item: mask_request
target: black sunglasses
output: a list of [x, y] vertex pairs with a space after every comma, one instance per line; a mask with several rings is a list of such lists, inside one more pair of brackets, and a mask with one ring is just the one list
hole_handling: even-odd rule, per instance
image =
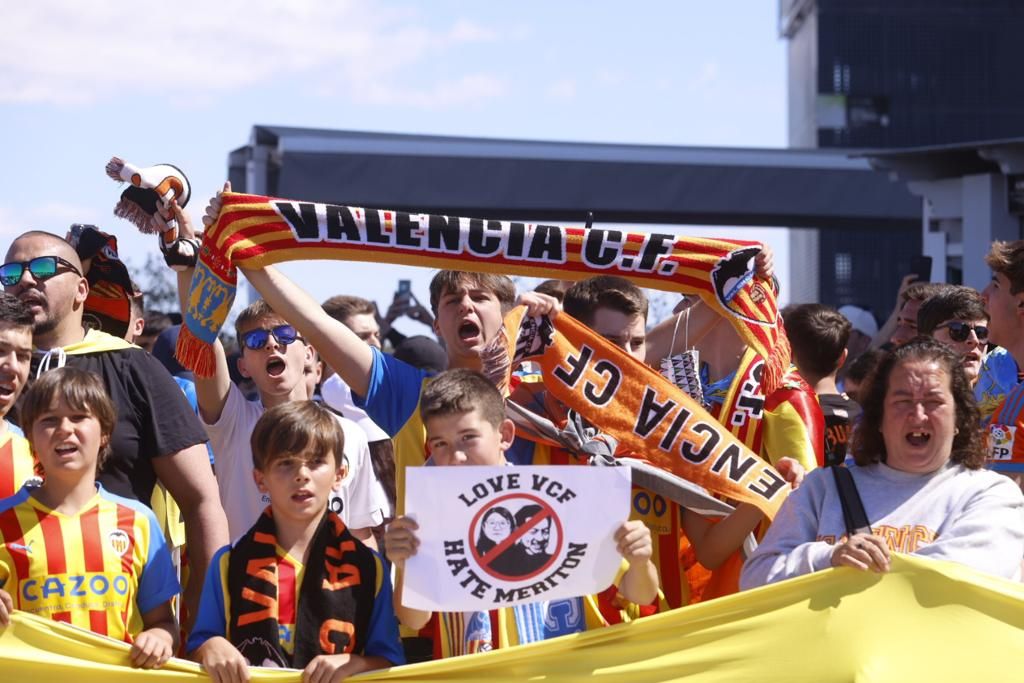
[[62, 270], [74, 272], [81, 277], [81, 273], [74, 264], [58, 256], [41, 256], [24, 262], [9, 262], [0, 266], [0, 284], [6, 287], [17, 285], [21, 281], [26, 268], [36, 281], [43, 281], [58, 275]]
[[260, 350], [266, 347], [266, 345], [271, 335], [279, 343], [286, 346], [296, 341], [305, 341], [293, 326], [285, 324], [274, 327], [270, 329], [256, 329], [248, 331], [242, 335], [242, 343], [243, 347], [253, 350]]
[[972, 329], [980, 342], [984, 342], [988, 339], [989, 329], [987, 325], [983, 324], [972, 325], [968, 323], [959, 321], [952, 321], [936, 326], [939, 328], [944, 328], [948, 329], [950, 338], [956, 342], [963, 342], [967, 340]]

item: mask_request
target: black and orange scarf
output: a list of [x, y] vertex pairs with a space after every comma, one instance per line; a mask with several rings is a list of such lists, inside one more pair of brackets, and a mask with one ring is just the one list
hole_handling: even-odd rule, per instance
[[337, 515], [329, 511], [324, 514], [310, 547], [296, 611], [294, 654], [290, 656], [281, 648], [278, 626], [278, 592], [276, 527], [269, 506], [255, 524], [231, 549], [228, 564], [227, 591], [229, 596], [228, 639], [254, 666], [273, 661], [283, 668], [303, 668], [315, 657], [322, 654], [362, 653], [369, 627], [375, 595], [377, 564], [370, 550], [357, 541]]

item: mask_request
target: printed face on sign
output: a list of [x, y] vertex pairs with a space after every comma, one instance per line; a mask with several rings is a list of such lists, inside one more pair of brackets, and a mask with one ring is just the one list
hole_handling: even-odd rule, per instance
[[406, 484], [407, 515], [415, 516], [420, 544], [415, 554], [407, 559], [402, 604], [411, 608], [447, 611], [486, 610], [540, 601], [557, 601], [602, 591], [610, 585], [623, 560], [611, 538], [628, 514], [629, 468], [598, 468], [550, 465], [513, 467], [410, 467]]
[[476, 559], [484, 572], [498, 579], [530, 579], [549, 567], [561, 550], [562, 528], [555, 512], [547, 502], [529, 494], [516, 494], [498, 498], [482, 509], [471, 523], [470, 542]]

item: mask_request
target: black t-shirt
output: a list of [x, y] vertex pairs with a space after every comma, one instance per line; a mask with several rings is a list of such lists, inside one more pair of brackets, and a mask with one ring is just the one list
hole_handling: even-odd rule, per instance
[[67, 356], [65, 364], [93, 372], [102, 378], [117, 410], [117, 420], [112, 437], [111, 448], [98, 479], [108, 491], [149, 504], [157, 477], [150, 462], [152, 458], [168, 455], [209, 440], [206, 433], [181, 390], [168, 371], [148, 353], [139, 347]]
[[862, 411], [861, 406], [844, 394], [819, 394], [819, 400], [825, 422], [825, 462], [826, 466], [842, 464], [846, 457], [852, 430]]

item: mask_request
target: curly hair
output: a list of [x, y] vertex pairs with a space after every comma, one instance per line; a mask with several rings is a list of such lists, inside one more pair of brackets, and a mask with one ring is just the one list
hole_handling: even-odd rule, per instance
[[863, 408], [861, 419], [853, 434], [852, 451], [855, 462], [860, 466], [887, 461], [887, 452], [881, 430], [883, 424], [885, 401], [892, 373], [897, 366], [916, 361], [936, 362], [945, 372], [950, 381], [950, 389], [954, 400], [956, 433], [953, 440], [950, 461], [963, 465], [969, 469], [982, 469], [986, 459], [980, 423], [980, 414], [969, 383], [963, 371], [961, 358], [944, 344], [930, 337], [918, 336], [891, 352], [881, 360], [873, 373], [861, 404]]

